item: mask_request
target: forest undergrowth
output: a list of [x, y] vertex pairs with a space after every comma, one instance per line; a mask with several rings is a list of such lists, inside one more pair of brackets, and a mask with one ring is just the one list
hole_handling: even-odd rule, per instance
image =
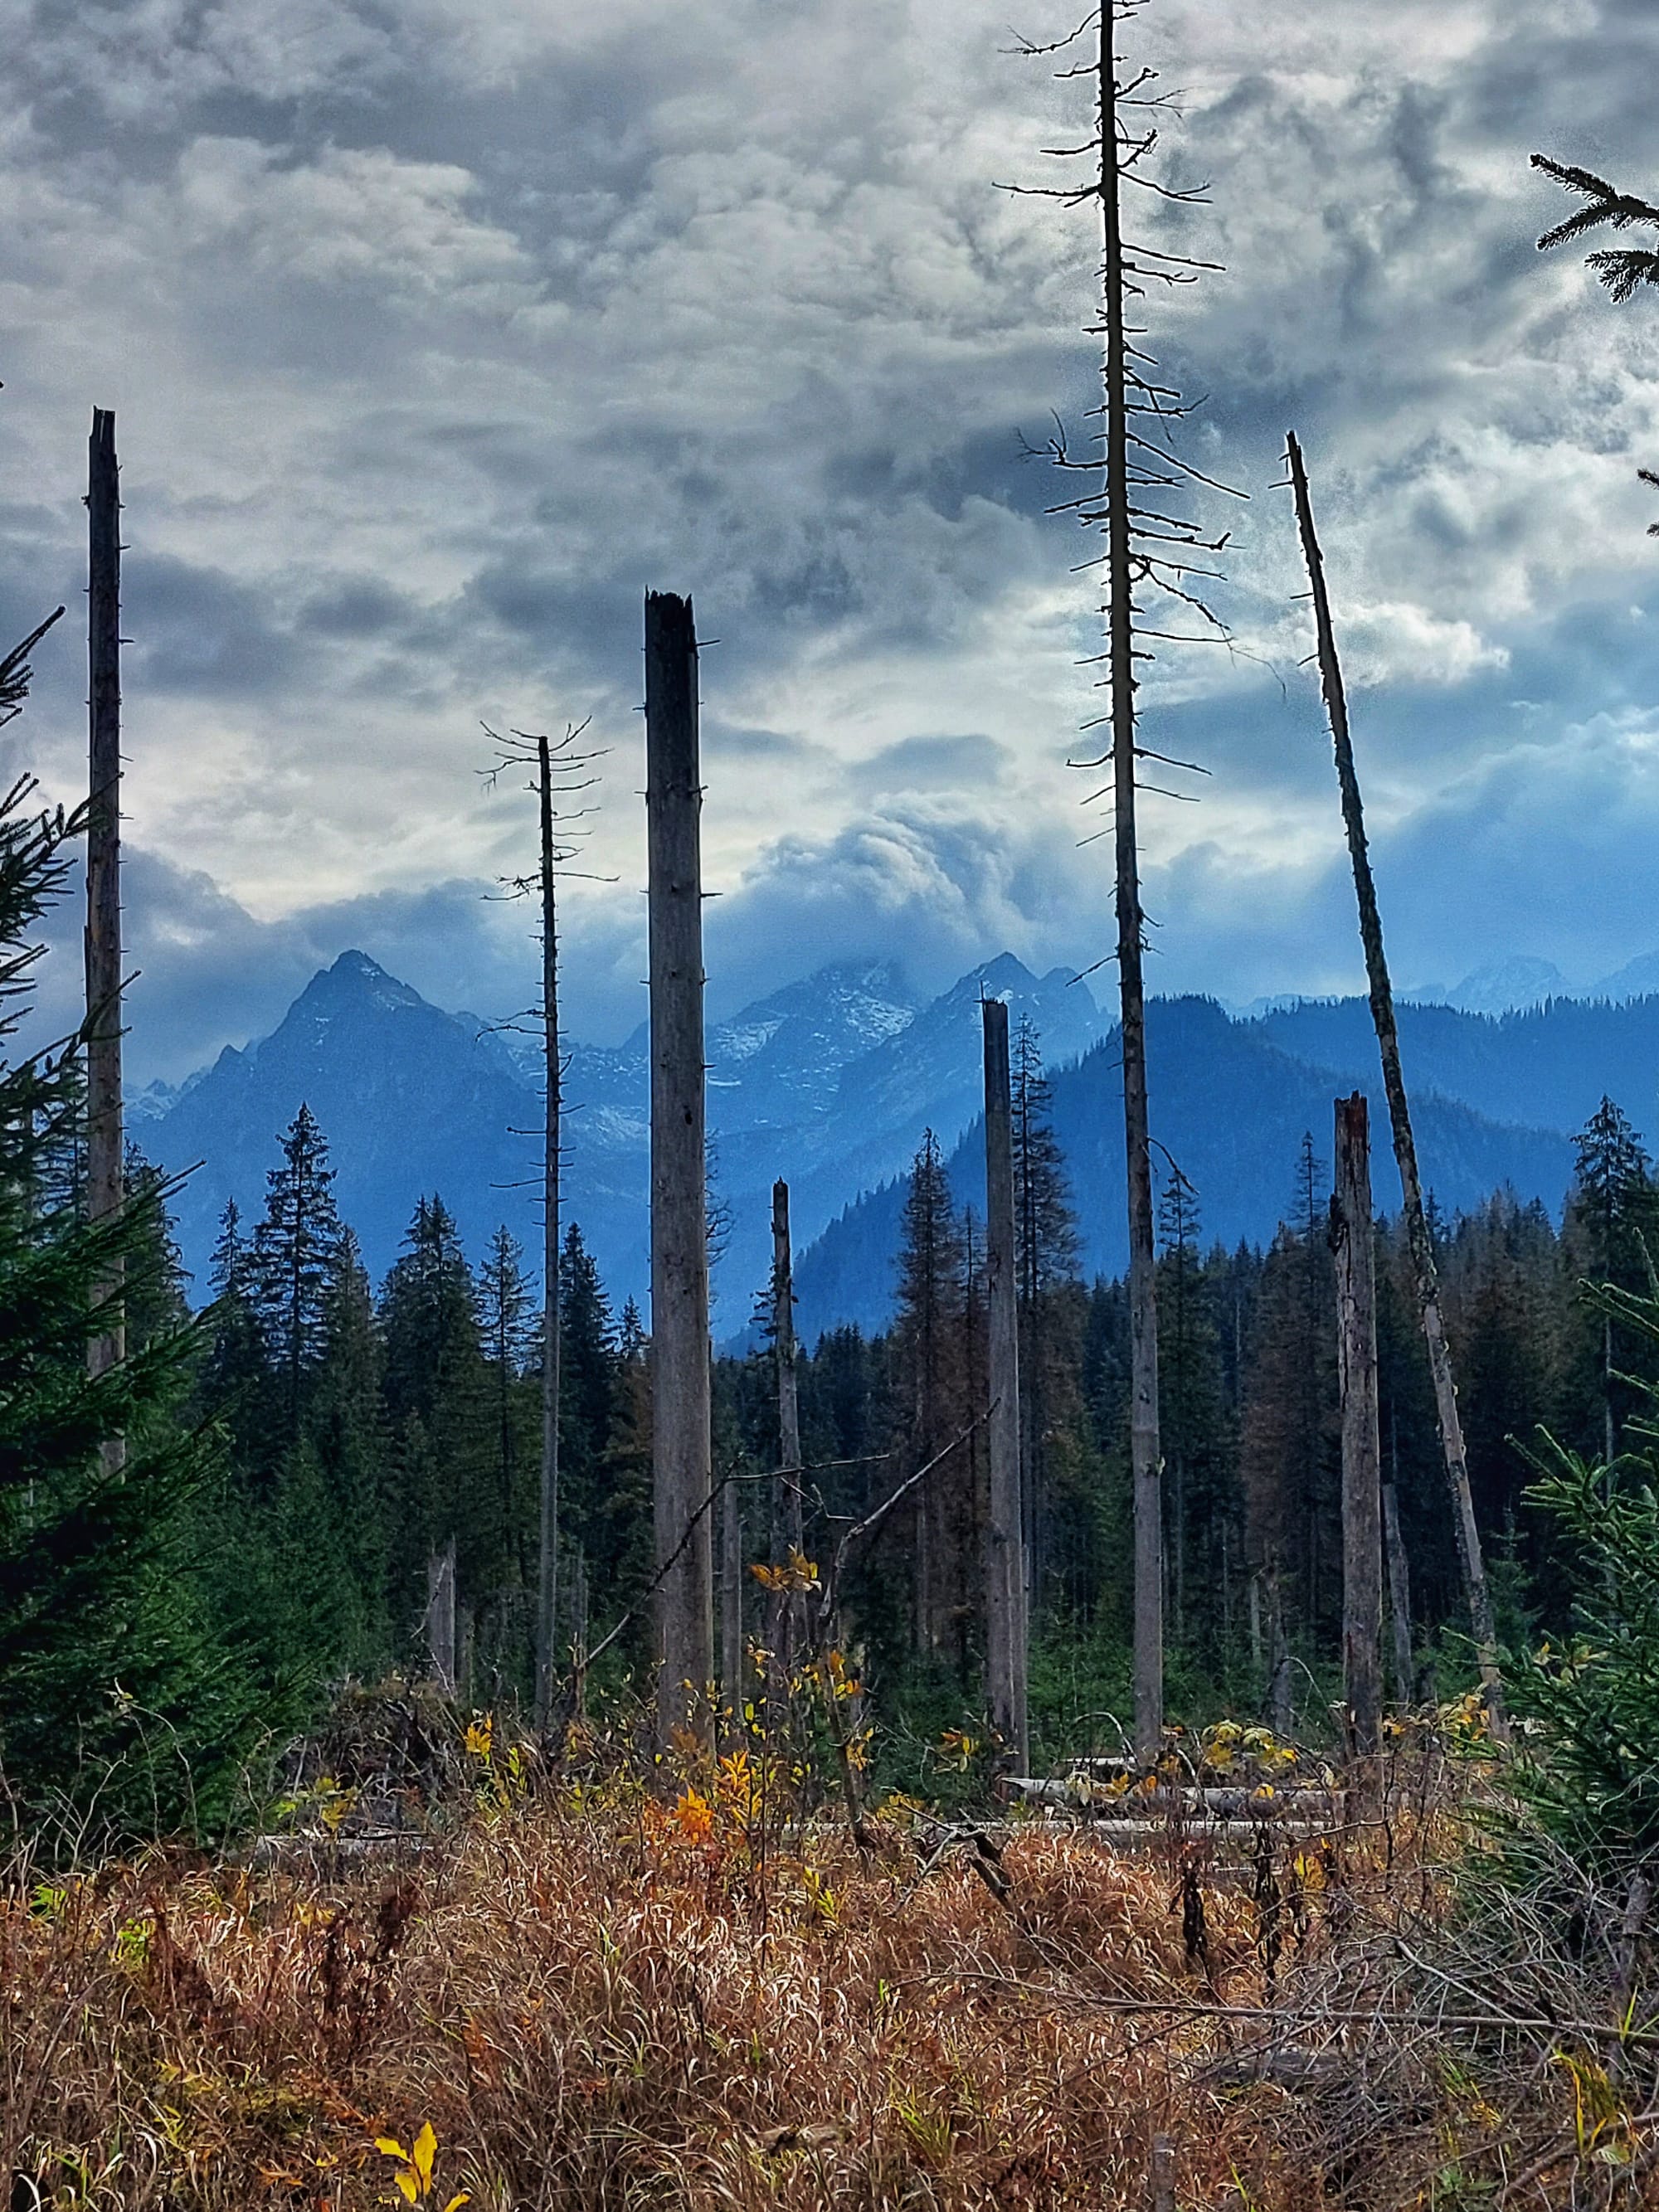
[[941, 1819], [905, 1798], [875, 1811], [862, 1851], [830, 1808], [811, 1810], [745, 1753], [692, 1763], [672, 1784], [611, 1745], [578, 1736], [556, 1774], [481, 1720], [437, 1745], [426, 1784], [376, 1803], [343, 1772], [313, 1775], [284, 1802], [281, 1830], [221, 1856], [169, 1848], [68, 1866], [20, 1847], [5, 1869], [0, 1906], [0, 2159], [13, 2207], [345, 2212], [380, 2203], [499, 2208], [1154, 2205], [1153, 2139], [1170, 2138], [1177, 2208], [1579, 2206], [1659, 2203], [1659, 2100], [1630, 1901], [1531, 1836], [1528, 1884], [1492, 1873], [1515, 1838], [1484, 1767], [1446, 1757], [1439, 1737], [1396, 1750], [1382, 1814], [1296, 1836], [1265, 1821], [1254, 1844], [1218, 1844], [1170, 1822], [1149, 1849], [1120, 1856], [1087, 1826], [1027, 1818]]

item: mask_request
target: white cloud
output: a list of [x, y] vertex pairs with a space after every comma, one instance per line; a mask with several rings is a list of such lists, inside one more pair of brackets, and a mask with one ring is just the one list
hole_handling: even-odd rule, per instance
[[[993, 191], [993, 179], [1048, 181], [1038, 148], [1076, 134], [1084, 94], [1010, 56], [1001, 0], [568, 0], [405, 1], [40, 3], [6, 9], [19, 102], [0, 131], [1, 306], [12, 336], [0, 404], [0, 607], [18, 618], [77, 589], [86, 407], [117, 405], [131, 546], [129, 709], [135, 836], [167, 866], [204, 872], [259, 927], [512, 872], [525, 825], [473, 793], [479, 717], [556, 728], [592, 710], [611, 755], [586, 900], [601, 1020], [638, 935], [640, 593], [690, 586], [708, 633], [708, 853], [733, 980], [781, 957], [799, 966], [843, 929], [915, 941], [939, 970], [1007, 945], [1030, 960], [1094, 954], [1101, 873], [1063, 761], [1096, 701], [1087, 544], [1036, 512], [1060, 488], [1014, 456], [1054, 404], [1085, 434], [1091, 219]], [[1166, 358], [1210, 403], [1192, 428], [1194, 457], [1249, 491], [1219, 595], [1243, 653], [1176, 654], [1148, 676], [1149, 740], [1216, 769], [1201, 808], [1148, 803], [1148, 860], [1167, 974], [1231, 990], [1301, 981], [1333, 966], [1316, 905], [1338, 858], [1323, 743], [1297, 664], [1308, 644], [1289, 501], [1269, 489], [1287, 424], [1307, 442], [1379, 834], [1410, 851], [1483, 775], [1561, 787], [1555, 732], [1642, 711], [1659, 667], [1627, 605], [1648, 595], [1640, 461], [1659, 461], [1659, 320], [1602, 301], [1571, 256], [1540, 263], [1530, 240], [1559, 210], [1524, 160], [1541, 143], [1639, 179], [1648, 158], [1644, 21], [1614, 0], [1335, 0], [1319, 10], [1163, 0], [1136, 31], [1188, 98], [1170, 158], [1215, 191], [1188, 234], [1229, 273], [1152, 309]], [[63, 791], [78, 775], [82, 683], [70, 650], [44, 663], [29, 740]], [[1493, 913], [1526, 915], [1548, 811], [1514, 812]], [[1623, 805], [1659, 833], [1659, 798], [1627, 742], [1603, 761]], [[926, 757], [903, 748], [941, 732], [973, 732], [987, 750]], [[723, 728], [773, 732], [781, 751], [723, 757]]]

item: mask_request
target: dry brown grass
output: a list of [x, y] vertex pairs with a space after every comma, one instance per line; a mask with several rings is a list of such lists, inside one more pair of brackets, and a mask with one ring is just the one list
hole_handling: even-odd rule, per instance
[[[880, 1823], [881, 1851], [863, 1860], [838, 1829], [809, 1829], [804, 1849], [766, 1848], [740, 1789], [713, 1785], [673, 1806], [635, 1786], [497, 1792], [453, 1829], [397, 1858], [320, 1849], [263, 1866], [167, 1854], [46, 1878], [15, 1863], [0, 1902], [0, 2161], [13, 2204], [209, 2212], [276, 2205], [331, 2212], [402, 2200], [374, 2138], [435, 2130], [434, 2209], [460, 2190], [487, 2208], [1139, 2206], [1154, 2133], [1175, 2137], [1181, 2207], [1488, 2206], [1553, 2147], [1568, 2151], [1509, 2200], [1534, 2205], [1640, 2202], [1641, 2091], [1613, 2091], [1623, 2118], [1583, 2133], [1613, 2064], [1595, 2040], [1447, 2023], [1502, 2012], [1492, 1989], [1455, 1998], [1398, 1955], [1443, 1923], [1449, 1885], [1405, 1830], [1319, 1851], [1279, 1851], [1267, 1893], [1253, 1870], [1200, 1867], [1182, 1890], [1178, 1851], [1118, 1860], [1079, 1831], [1024, 1826], [991, 1853], [901, 1816]], [[1263, 1914], [1282, 1942], [1273, 1990], [1264, 1981]]]

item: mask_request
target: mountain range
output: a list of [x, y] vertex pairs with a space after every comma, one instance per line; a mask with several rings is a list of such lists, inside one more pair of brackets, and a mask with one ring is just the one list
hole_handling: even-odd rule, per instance
[[1480, 965], [1452, 987], [1425, 983], [1403, 994], [1415, 1002], [1449, 1005], [1465, 1012], [1497, 1015], [1537, 1007], [1559, 998], [1618, 1003], [1659, 992], [1659, 951], [1642, 954], [1589, 986], [1575, 987], [1554, 963], [1533, 956], [1510, 956]]
[[[878, 1327], [889, 1309], [903, 1174], [927, 1126], [940, 1137], [960, 1198], [982, 1206], [979, 1000], [1000, 995], [1036, 1027], [1052, 1078], [1054, 1124], [1070, 1171], [1089, 1267], [1113, 1271], [1123, 1263], [1121, 1094], [1115, 1027], [1064, 969], [1038, 977], [1006, 953], [924, 1000], [893, 963], [846, 963], [789, 985], [710, 1029], [708, 1041], [711, 1177], [717, 1216], [716, 1335], [740, 1336], [769, 1265], [769, 1188], [776, 1175], [790, 1179], [803, 1333], [846, 1320]], [[190, 1173], [177, 1208], [180, 1245], [201, 1292], [225, 1200], [257, 1218], [284, 1128], [304, 1100], [332, 1146], [339, 1205], [377, 1275], [391, 1264], [419, 1196], [440, 1192], [475, 1254], [501, 1220], [530, 1247], [538, 1237], [538, 1070], [524, 1037], [433, 1006], [361, 952], [349, 951], [312, 979], [271, 1036], [220, 1058], [173, 1091], [157, 1085], [129, 1103], [133, 1136], [160, 1166]], [[1503, 1183], [1556, 1208], [1571, 1177], [1573, 1133], [1609, 1093], [1644, 1131], [1659, 1127], [1659, 995], [1614, 1001], [1562, 1000], [1493, 1017], [1442, 1003], [1402, 1003], [1400, 1022], [1426, 1181], [1447, 1211], [1474, 1206]], [[1368, 1009], [1363, 999], [1291, 1001], [1242, 1018], [1203, 998], [1154, 1000], [1149, 1012], [1149, 1061], [1158, 1160], [1176, 1162], [1197, 1190], [1206, 1237], [1266, 1240], [1287, 1210], [1302, 1133], [1325, 1155], [1334, 1093], [1364, 1087], [1379, 1133], [1386, 1128]], [[619, 1046], [569, 1048], [565, 1193], [616, 1300], [645, 1299], [648, 1281], [648, 1055], [645, 1025]], [[1398, 1185], [1381, 1141], [1375, 1176], [1380, 1206], [1397, 1204]]]

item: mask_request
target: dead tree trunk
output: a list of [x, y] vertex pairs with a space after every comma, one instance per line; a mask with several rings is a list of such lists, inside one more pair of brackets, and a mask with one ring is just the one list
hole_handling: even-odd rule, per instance
[[1125, 1131], [1131, 1337], [1131, 1450], [1134, 1539], [1133, 1705], [1136, 1746], [1143, 1759], [1157, 1756], [1163, 1723], [1163, 1546], [1154, 1233], [1145, 1039], [1143, 934], [1136, 824], [1136, 726], [1129, 428], [1129, 364], [1126, 313], [1127, 274], [1121, 221], [1117, 100], [1114, 69], [1114, 5], [1109, 0], [1101, 9], [1098, 71], [1104, 276], [1104, 396], [1112, 785], [1115, 812], [1115, 895]]
[[982, 1005], [987, 1180], [987, 1264], [989, 1355], [989, 1510], [986, 1551], [987, 1683], [990, 1717], [1016, 1772], [1030, 1771], [1027, 1700], [1027, 1645], [1020, 1449], [1018, 1323], [1007, 1006], [998, 1000]]
[[426, 1622], [429, 1654], [434, 1678], [445, 1696], [453, 1698], [457, 1689], [456, 1540], [453, 1534], [441, 1549], [428, 1555], [428, 1601]]
[[[88, 1215], [92, 1223], [109, 1221], [121, 1212], [124, 1192], [120, 841], [120, 564], [118, 474], [113, 411], [94, 408], [88, 454], [89, 575], [89, 793], [85, 945]], [[88, 1345], [88, 1371], [99, 1376], [125, 1358], [124, 1268], [116, 1259], [94, 1293], [98, 1327]], [[112, 1471], [125, 1463], [125, 1439], [112, 1437], [102, 1446], [106, 1468]]]
[[549, 739], [544, 735], [537, 738], [539, 815], [543, 958], [543, 1017], [545, 1095], [544, 1176], [544, 1302], [541, 1412], [542, 1420], [536, 1650], [536, 1719], [538, 1730], [546, 1731], [552, 1715], [556, 1670], [559, 1515], [559, 1417], [561, 1380], [560, 1280], [562, 1087], [557, 988], [557, 951], [552, 765]]
[[1294, 1725], [1291, 1656], [1285, 1629], [1282, 1595], [1276, 1559], [1267, 1574], [1269, 1655], [1268, 1710], [1270, 1726], [1281, 1741], [1291, 1738]]
[[1410, 1606], [1409, 1570], [1399, 1521], [1396, 1486], [1391, 1479], [1382, 1484], [1382, 1498], [1394, 1656], [1395, 1698], [1400, 1705], [1413, 1703], [1415, 1689]]
[[[773, 1565], [783, 1567], [791, 1553], [801, 1553], [805, 1540], [802, 1493], [796, 1345], [793, 1318], [793, 1263], [788, 1183], [780, 1178], [772, 1188], [772, 1220], [774, 1254], [772, 1285], [774, 1348], [778, 1395], [779, 1473], [774, 1486], [771, 1544]], [[774, 1679], [780, 1689], [787, 1689], [805, 1626], [803, 1594], [787, 1587], [778, 1592], [770, 1639], [775, 1657]]]
[[666, 1749], [678, 1729], [708, 1732], [708, 1689], [714, 1674], [712, 1583], [710, 1387], [706, 1172], [697, 658], [691, 602], [670, 594], [650, 593], [646, 599], [646, 696], [649, 925], [653, 1481], [659, 1737]]
[[1341, 1436], [1343, 1559], [1343, 1670], [1352, 1752], [1358, 1761], [1374, 1765], [1381, 1753], [1382, 1530], [1380, 1433], [1378, 1425], [1374, 1243], [1366, 1097], [1358, 1091], [1335, 1105], [1335, 1189], [1331, 1214], [1331, 1237], [1336, 1264]]
[[1158, 2134], [1153, 2136], [1148, 2179], [1147, 2199], [1149, 2212], [1176, 2212], [1176, 2160], [1173, 2139], [1168, 2134]]
[[743, 1542], [739, 1486], [728, 1480], [720, 1498], [720, 1674], [723, 1704], [728, 1713], [728, 1732], [733, 1742], [742, 1741], [744, 1689]]
[[1293, 434], [1288, 439], [1288, 456], [1300, 535], [1311, 588], [1322, 690], [1331, 724], [1345, 825], [1355, 882], [1373, 1019], [1377, 1034], [1416, 1291], [1427, 1348], [1471, 1621], [1494, 1736], [1507, 1738], [1490, 1595], [1473, 1503], [1465, 1449], [1401, 1064], [1397, 1025], [1351, 739], [1346, 697], [1302, 452]]

